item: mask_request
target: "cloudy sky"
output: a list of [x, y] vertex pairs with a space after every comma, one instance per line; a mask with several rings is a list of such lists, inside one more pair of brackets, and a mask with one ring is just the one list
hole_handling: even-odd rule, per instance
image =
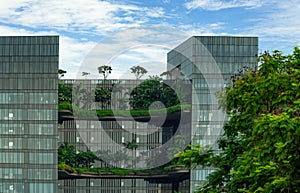
[[0, 0], [0, 35], [60, 35], [60, 68], [68, 71], [65, 78], [80, 78], [83, 71], [90, 73], [90, 78], [99, 77], [96, 66], [108, 64], [114, 68], [110, 78], [128, 77], [127, 73], [130, 66], [139, 65], [145, 67], [152, 74], [159, 74], [166, 69], [166, 53], [191, 35], [216, 35], [259, 36], [259, 52], [276, 49], [288, 54], [292, 52], [293, 47], [300, 44], [300, 0], [290, 0], [286, 1], [278, 0], [180, 0], [109, 0], [103, 1], [94, 0]]

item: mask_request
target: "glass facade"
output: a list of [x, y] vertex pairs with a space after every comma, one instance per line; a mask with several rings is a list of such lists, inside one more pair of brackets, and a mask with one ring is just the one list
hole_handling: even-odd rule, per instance
[[[227, 118], [225, 114], [218, 107], [218, 103], [215, 94], [230, 83], [230, 77], [244, 67], [250, 67], [255, 68], [257, 64], [258, 41], [258, 37], [239, 37], [205, 36], [195, 36], [190, 38], [168, 53], [168, 57], [169, 70], [176, 76], [176, 69], [186, 76], [192, 83], [192, 93], [193, 91], [192, 102], [193, 106], [192, 113], [191, 144], [211, 145], [214, 149], [218, 150], [217, 143], [217, 139], [222, 133], [222, 127]], [[195, 187], [205, 180], [206, 176], [213, 171], [213, 168], [200, 168], [191, 170], [191, 192], [195, 191]]]
[[57, 187], [57, 92], [59, 36], [16, 36], [14, 37], [0, 37], [0, 124], [0, 192], [37, 193], [57, 193]]
[[[84, 151], [91, 150], [101, 157], [105, 161], [97, 161], [93, 167], [108, 167], [133, 168], [145, 168], [145, 164], [150, 167], [153, 156], [151, 150], [158, 148], [171, 139], [177, 129], [176, 124], [170, 124], [162, 126], [146, 122], [140, 122], [130, 118], [123, 117], [119, 117], [115, 120], [102, 118], [101, 119], [90, 117], [76, 117], [73, 119], [66, 119], [61, 122], [58, 129], [59, 133], [59, 144], [66, 142], [72, 145], [78, 150]], [[66, 179], [59, 181], [59, 192], [64, 193], [84, 193], [89, 192], [122, 193], [141, 192], [139, 193], [149, 192], [147, 193], [173, 192], [172, 183], [162, 182], [150, 182], [144, 179]], [[74, 90], [80, 86], [94, 97], [94, 88], [110, 88], [114, 87], [112, 93], [110, 100], [105, 104], [93, 102], [89, 105], [84, 104], [85, 100], [80, 104], [81, 108], [96, 109], [129, 109], [128, 99], [124, 101], [124, 96], [129, 97], [127, 93], [133, 88], [140, 84], [144, 80], [106, 80], [104, 83], [103, 80], [90, 80], [62, 80], [63, 84], [72, 86]], [[189, 192], [189, 180], [179, 182], [179, 190], [183, 193]], [[117, 152], [123, 152], [128, 156], [120, 161], [111, 159], [112, 155], [118, 156]], [[135, 141], [137, 147], [130, 152], [125, 148], [124, 144]], [[105, 160], [105, 155], [101, 154], [101, 151], [109, 151], [110, 158]], [[172, 85], [172, 80], [168, 84]], [[189, 126], [190, 122], [185, 124]]]

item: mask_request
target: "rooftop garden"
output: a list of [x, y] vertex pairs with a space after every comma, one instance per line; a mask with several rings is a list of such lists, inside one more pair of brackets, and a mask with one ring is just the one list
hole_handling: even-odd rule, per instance
[[[81, 117], [85, 118], [96, 116], [100, 118], [129, 117], [139, 118], [143, 117], [150, 118], [155, 117], [166, 116], [166, 120], [171, 117], [179, 121], [178, 114], [180, 116], [182, 112], [190, 112], [191, 105], [186, 102], [188, 94], [181, 91], [188, 88], [182, 88], [183, 84], [181, 80], [177, 79], [173, 81], [171, 86], [165, 84], [162, 78], [158, 76], [152, 76], [136, 85], [125, 86], [120, 83], [122, 82], [106, 80], [112, 70], [110, 66], [102, 66], [98, 68], [99, 73], [103, 75], [103, 80], [93, 88], [85, 88], [82, 83], [76, 84], [66, 84], [60, 79], [58, 89], [58, 108], [60, 113], [64, 114], [64, 118]], [[166, 174], [183, 165], [178, 162], [178, 159], [175, 159], [171, 162], [158, 168], [152, 169], [124, 169], [111, 166], [107, 163], [109, 167], [101, 168], [93, 168], [96, 161], [106, 161], [100, 159], [106, 156], [106, 160], [110, 160], [115, 163], [120, 162], [125, 162], [130, 159], [124, 151], [119, 151], [114, 153], [108, 152], [76, 151], [74, 146], [64, 142], [58, 149], [58, 170], [67, 172], [71, 174], [82, 174], [103, 175], [107, 174], [116, 175], [149, 175]], [[137, 80], [148, 72], [144, 69], [138, 66], [131, 69]], [[173, 159], [175, 153], [179, 152], [173, 147], [168, 152], [169, 156]], [[129, 149], [133, 148], [134, 142], [123, 145]], [[158, 158], [153, 157], [146, 162], [151, 165], [151, 162], [155, 162]], [[66, 71], [60, 70], [58, 74], [62, 77]], [[88, 76], [87, 71], [81, 75]], [[179, 139], [178, 144], [182, 144]], [[166, 72], [161, 75], [166, 75]]]
[[[59, 81], [58, 92], [58, 107], [59, 111], [68, 110], [72, 112], [74, 116], [86, 117], [95, 116], [95, 110], [98, 117], [104, 117], [121, 116], [126, 117], [130, 116], [134, 117], [145, 116], [159, 116], [167, 113], [168, 114], [180, 111], [185, 111], [190, 109], [191, 105], [187, 104], [187, 94], [183, 94], [182, 89], [182, 82], [179, 80], [174, 80], [172, 85], [170, 86], [164, 83], [162, 79], [158, 76], [151, 76], [147, 79], [138, 85], [125, 86], [119, 82], [114, 81], [113, 83], [106, 79], [111, 72], [111, 68], [105, 67], [107, 68], [102, 67], [99, 73], [103, 74], [104, 79], [102, 84], [98, 84], [95, 88], [85, 88], [82, 83], [72, 85], [63, 83], [63, 81]], [[135, 73], [137, 80], [148, 71], [139, 67], [135, 67], [132, 71], [140, 69], [141, 73]], [[66, 73], [62, 69], [60, 73]]]
[[[112, 166], [108, 167], [94, 168], [93, 166], [95, 162], [102, 159], [94, 152], [90, 151], [76, 151], [75, 147], [67, 143], [64, 143], [59, 147], [58, 152], [58, 171], [65, 171], [71, 174], [75, 174], [80, 175], [85, 174], [97, 176], [102, 175], [116, 175], [120, 176], [127, 175], [145, 175], [149, 176], [167, 174], [171, 172], [182, 170], [186, 170], [189, 169], [185, 167], [185, 161], [176, 158], [169, 163], [157, 168], [147, 169], [131, 169], [117, 168]], [[116, 160], [114, 161], [119, 161], [123, 159], [128, 159], [124, 153], [122, 157], [119, 156], [115, 158], [113, 154], [110, 154], [111, 158]], [[118, 151], [116, 154], [120, 154]]]

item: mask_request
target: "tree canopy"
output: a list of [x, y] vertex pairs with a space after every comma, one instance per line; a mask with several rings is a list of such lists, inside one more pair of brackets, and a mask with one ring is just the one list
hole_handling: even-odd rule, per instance
[[[233, 77], [231, 86], [226, 89], [226, 110], [230, 118], [224, 127], [224, 134], [218, 141], [219, 147], [222, 151], [219, 155], [211, 155], [211, 158], [204, 162], [193, 159], [202, 165], [215, 167], [215, 171], [208, 176], [207, 181], [199, 190], [199, 192], [230, 192], [234, 193], [238, 192], [247, 193], [280, 193], [300, 192], [300, 49], [296, 47], [293, 54], [285, 56], [279, 51], [275, 51], [271, 53], [265, 52], [259, 58], [259, 68], [256, 70], [250, 70], [237, 76]], [[182, 159], [186, 159], [193, 157], [193, 154], [188, 154], [185, 151], [178, 156]]]
[[[180, 103], [180, 102], [177, 95], [173, 89], [167, 85], [162, 82], [162, 79], [157, 76], [153, 76], [155, 77], [151, 77], [133, 89], [130, 95], [129, 103], [132, 108], [135, 109], [148, 109], [150, 105], [157, 101], [160, 101], [166, 107], [168, 107], [176, 105]], [[163, 107], [159, 107], [157, 108], [161, 108]]]
[[131, 69], [131, 73], [133, 73], [135, 75], [136, 79], [139, 79], [147, 73], [148, 71], [144, 68], [140, 66], [134, 66], [129, 69]]
[[93, 152], [89, 150], [85, 151], [76, 151], [75, 147], [66, 142], [59, 146], [58, 153], [58, 163], [64, 163], [72, 167], [83, 167], [90, 168], [95, 162], [95, 161], [99, 160], [98, 156]]
[[109, 73], [110, 75], [112, 71], [112, 67], [107, 65], [103, 65], [99, 67], [98, 66], [98, 70], [99, 74], [102, 74], [104, 79], [105, 81], [109, 75]]

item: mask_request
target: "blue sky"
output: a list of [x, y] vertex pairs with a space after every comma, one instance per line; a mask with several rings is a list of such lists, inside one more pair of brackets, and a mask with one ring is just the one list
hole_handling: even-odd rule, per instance
[[133, 0], [108, 0], [104, 1], [92, 0], [1, 0], [0, 13], [0, 35], [60, 35], [60, 68], [68, 71], [66, 78], [80, 78], [82, 70], [91, 73], [90, 78], [98, 77], [97, 66], [105, 64], [113, 65], [113, 72], [109, 78], [129, 77], [128, 70], [132, 65], [140, 65], [148, 69], [149, 74], [159, 74], [165, 70], [166, 62], [166, 53], [188, 37], [194, 35], [214, 35], [259, 36], [259, 52], [276, 49], [288, 54], [292, 52], [293, 47], [300, 44], [300, 0], [291, 0], [287, 1], [277, 0], [166, 0], [145, 0], [141, 1]]

